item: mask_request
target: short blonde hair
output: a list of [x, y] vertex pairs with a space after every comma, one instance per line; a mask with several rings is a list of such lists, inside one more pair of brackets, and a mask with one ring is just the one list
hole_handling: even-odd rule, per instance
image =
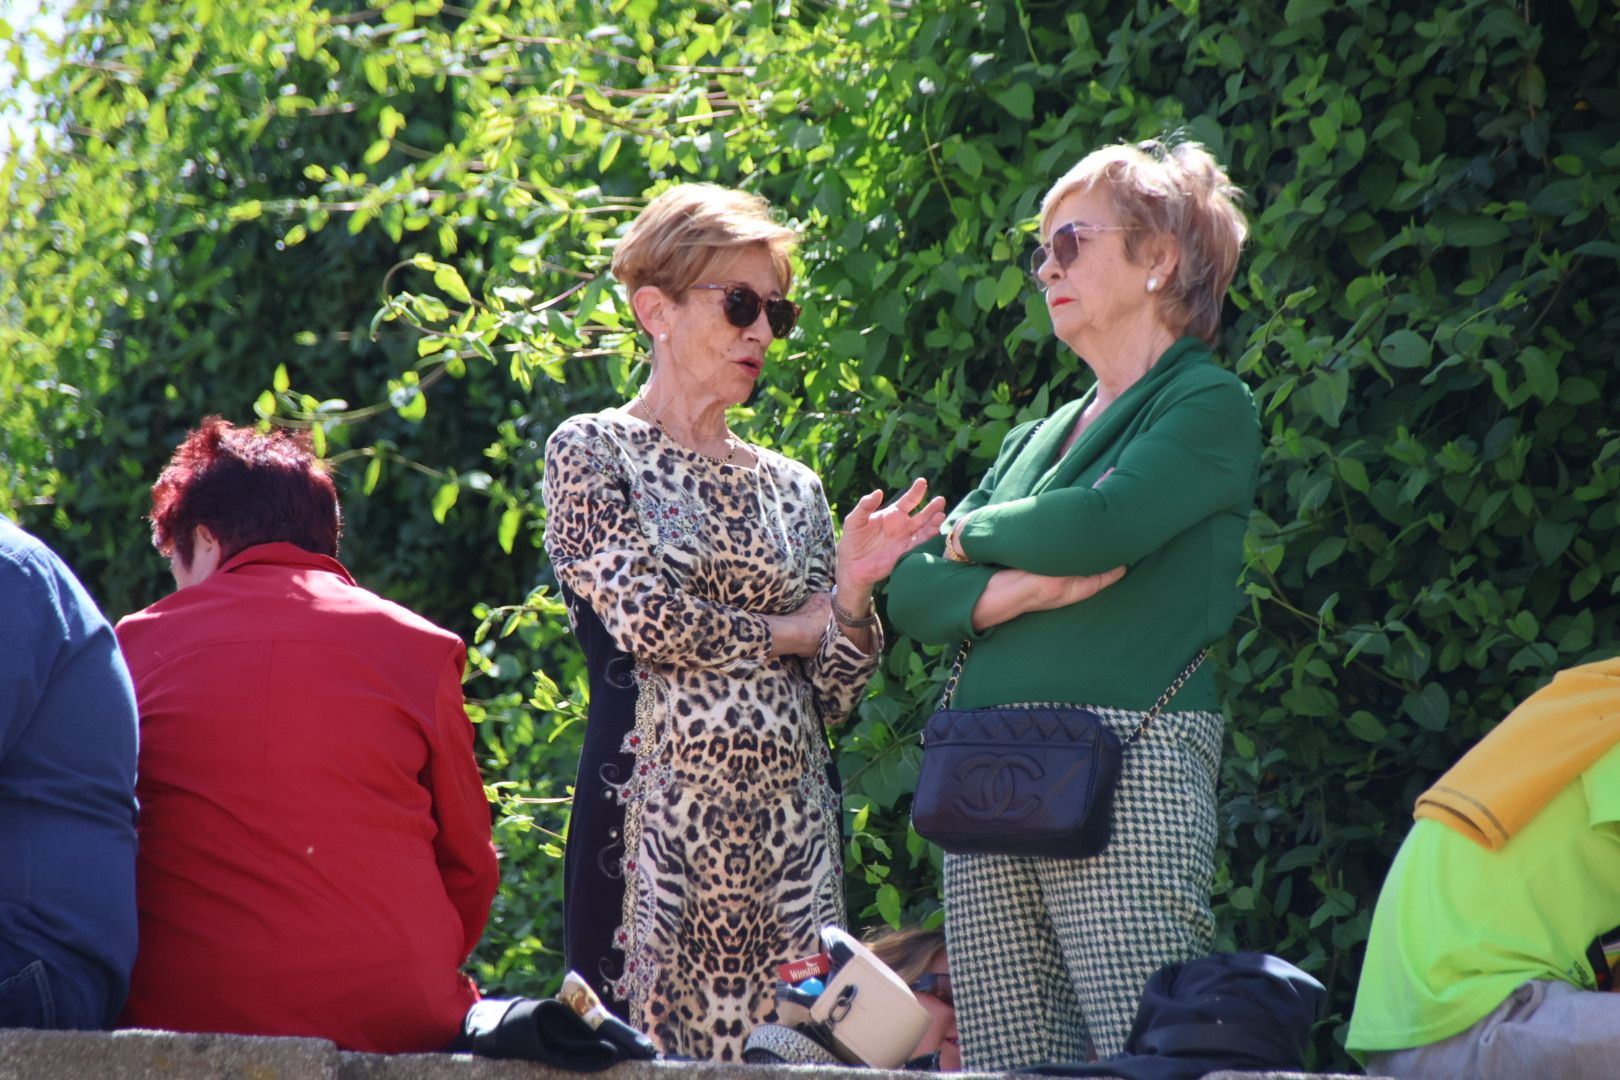
[[1042, 237], [1049, 237], [1057, 205], [1070, 194], [1099, 187], [1107, 193], [1121, 224], [1131, 230], [1125, 234], [1126, 256], [1133, 261], [1152, 235], [1173, 237], [1181, 253], [1174, 276], [1159, 295], [1163, 315], [1172, 326], [1214, 345], [1218, 338], [1221, 308], [1248, 233], [1247, 221], [1237, 204], [1245, 196], [1201, 143], [1186, 141], [1173, 144], [1151, 140], [1133, 145], [1123, 143], [1094, 150], [1060, 178], [1042, 200], [1040, 229]]
[[908, 928], [899, 930], [875, 930], [867, 933], [866, 944], [873, 954], [909, 985], [915, 982], [927, 971], [935, 956], [947, 946], [943, 929]]
[[789, 254], [798, 240], [795, 231], [772, 220], [769, 205], [761, 196], [706, 183], [673, 186], [652, 200], [636, 218], [616, 248], [610, 270], [631, 294], [645, 285], [658, 288], [677, 302], [722, 259], [739, 247], [763, 243], [770, 253], [782, 291], [786, 293], [793, 280]]

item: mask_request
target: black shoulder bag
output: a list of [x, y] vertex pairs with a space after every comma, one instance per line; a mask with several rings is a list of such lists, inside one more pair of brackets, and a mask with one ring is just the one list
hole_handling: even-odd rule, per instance
[[926, 722], [923, 737], [924, 754], [911, 816], [916, 831], [948, 852], [1078, 858], [1094, 855], [1105, 847], [1110, 836], [1112, 802], [1125, 746], [1135, 743], [1201, 664], [1208, 650], [1202, 650], [1168, 687], [1123, 744], [1094, 711], [1068, 704], [1024, 703], [958, 710], [949, 706], [972, 642], [967, 640], [958, 654], [939, 709]]

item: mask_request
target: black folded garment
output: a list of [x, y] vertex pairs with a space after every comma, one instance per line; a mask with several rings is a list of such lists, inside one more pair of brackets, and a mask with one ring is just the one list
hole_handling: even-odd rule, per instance
[[1294, 1071], [1302, 1068], [1312, 1027], [1326, 994], [1321, 983], [1292, 964], [1266, 953], [1221, 953], [1161, 968], [1146, 983], [1136, 1020], [1122, 1053], [1103, 1061], [1088, 1063], [1050, 1063], [1022, 1068], [1019, 1072], [1071, 1077], [1113, 1077], [1128, 1080], [1196, 1080], [1213, 1071]]
[[465, 1019], [461, 1036], [454, 1048], [486, 1057], [532, 1061], [571, 1071], [592, 1072], [603, 1070], [631, 1056], [624, 1049], [603, 1038], [565, 1004], [554, 999], [485, 999], [472, 1006]]

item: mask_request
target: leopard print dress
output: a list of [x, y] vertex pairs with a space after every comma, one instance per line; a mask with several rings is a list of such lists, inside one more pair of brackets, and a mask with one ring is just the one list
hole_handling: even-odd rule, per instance
[[813, 472], [761, 447], [751, 468], [728, 465], [689, 450], [624, 411], [572, 417], [546, 444], [546, 545], [587, 663], [592, 698], [569, 830], [565, 876], [566, 957], [608, 1003], [672, 1055], [735, 1062], [752, 1027], [773, 1018], [774, 965], [818, 950], [820, 926], [844, 923], [840, 804], [823, 725], [842, 720], [859, 700], [878, 658], [860, 651], [830, 623], [814, 658], [770, 658], [771, 636], [763, 615], [792, 613], [812, 593], [832, 586], [834, 540], [829, 508]]

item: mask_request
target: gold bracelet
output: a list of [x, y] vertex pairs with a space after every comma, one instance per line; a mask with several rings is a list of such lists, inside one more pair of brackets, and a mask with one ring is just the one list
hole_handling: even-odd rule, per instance
[[960, 531], [970, 515], [960, 519], [947, 535], [944, 550], [944, 557], [949, 561], [964, 564], [971, 564], [972, 560], [966, 555], [960, 544], [959, 535]]
[[831, 607], [835, 620], [841, 625], [849, 629], [858, 630], [870, 629], [879, 622], [874, 610], [865, 617], [858, 617], [844, 610], [837, 602], [837, 589], [835, 585], [831, 593]]

